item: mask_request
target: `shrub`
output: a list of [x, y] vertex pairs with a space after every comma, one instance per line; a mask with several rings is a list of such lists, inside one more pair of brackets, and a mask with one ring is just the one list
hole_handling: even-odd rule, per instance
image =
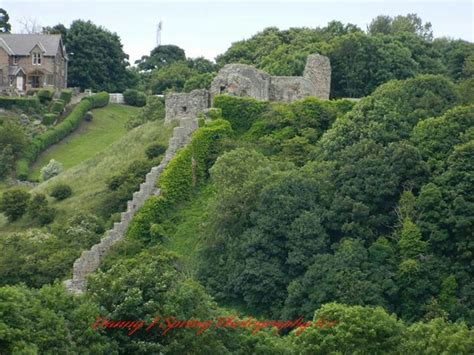
[[53, 113], [58, 113], [58, 114], [63, 112], [65, 106], [65, 102], [64, 101], [60, 99], [55, 99], [57, 100], [53, 100], [50, 111]]
[[88, 111], [85, 116], [85, 120], [88, 122], [92, 121], [93, 117], [93, 115], [91, 111]]
[[60, 201], [65, 199], [71, 196], [72, 194], [72, 190], [70, 186], [66, 184], [59, 184], [55, 186], [54, 186], [50, 194], [50, 196], [54, 197], [56, 200]]
[[43, 119], [42, 121], [43, 125], [51, 125], [55, 122], [58, 117], [58, 114], [56, 113], [48, 113], [43, 115]]
[[41, 103], [46, 103], [52, 100], [54, 93], [54, 91], [52, 90], [46, 89], [42, 89], [37, 92], [37, 96]]
[[136, 116], [131, 118], [127, 123], [126, 126], [129, 129], [133, 128], [142, 124], [148, 121], [154, 121], [161, 120], [165, 118], [165, 107], [162, 99], [156, 96], [148, 96], [146, 106], [142, 107]]
[[45, 181], [59, 174], [62, 170], [62, 166], [60, 163], [53, 159], [51, 159], [49, 163], [47, 165], [42, 168], [40, 172], [42, 181]]
[[104, 107], [109, 103], [109, 94], [106, 92], [101, 92], [94, 95], [83, 98], [81, 101], [88, 101], [92, 104], [91, 108], [95, 108]]
[[35, 194], [28, 204], [27, 212], [31, 219], [36, 220], [43, 226], [50, 223], [54, 220], [55, 214], [56, 211], [48, 206], [48, 202], [44, 194]]
[[15, 162], [15, 166], [16, 176], [18, 179], [23, 181], [27, 179], [29, 174], [29, 163], [27, 159], [21, 158], [23, 159], [20, 159]]
[[71, 101], [71, 100], [73, 92], [71, 89], [65, 89], [61, 91], [60, 95], [60, 99], [64, 101], [66, 105], [67, 104]]
[[241, 133], [249, 129], [253, 123], [260, 115], [262, 113], [268, 109], [269, 103], [264, 101], [258, 101], [252, 98], [244, 98], [225, 95], [219, 95], [214, 98], [213, 106], [222, 110], [222, 117], [230, 122], [233, 129], [240, 133]]
[[153, 144], [148, 147], [147, 148], [145, 152], [147, 156], [150, 160], [159, 156], [164, 153], [165, 153], [166, 149], [167, 148], [163, 145], [158, 143], [154, 143], [156, 144]]
[[11, 171], [13, 167], [14, 157], [13, 150], [10, 144], [1, 149], [0, 147], [0, 179], [1, 179], [8, 175]]
[[27, 209], [29, 198], [30, 200], [30, 194], [22, 189], [13, 189], [3, 193], [2, 198], [0, 201], [0, 211], [4, 213], [7, 217], [9, 221], [15, 221], [25, 213]]
[[38, 110], [40, 106], [40, 100], [35, 96], [31, 97], [27, 97], [23, 98], [19, 97], [0, 97], [0, 108], [9, 109], [16, 107], [23, 110]]
[[146, 102], [146, 95], [142, 92], [138, 91], [134, 89], [127, 89], [123, 94], [125, 103], [132, 106], [142, 107], [145, 106]]

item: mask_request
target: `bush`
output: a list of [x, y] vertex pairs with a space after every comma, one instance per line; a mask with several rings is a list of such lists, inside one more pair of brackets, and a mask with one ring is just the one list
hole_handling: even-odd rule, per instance
[[2, 198], [0, 201], [0, 211], [4, 213], [7, 217], [9, 221], [14, 221], [21, 217], [27, 210], [28, 202], [30, 198], [30, 194], [22, 189], [13, 189], [3, 193]]
[[147, 156], [150, 160], [159, 156], [164, 153], [165, 153], [166, 149], [167, 148], [163, 145], [158, 143], [154, 143], [156, 144], [153, 144], [148, 147], [147, 148], [145, 152]]
[[54, 186], [50, 194], [50, 196], [54, 197], [56, 200], [60, 201], [65, 199], [71, 196], [72, 194], [72, 190], [70, 186], [66, 184], [59, 184], [55, 186]]
[[29, 201], [27, 209], [28, 214], [33, 220], [37, 220], [41, 226], [51, 223], [54, 219], [56, 211], [52, 208], [48, 207], [48, 202], [44, 194], [37, 194]]
[[43, 117], [42, 124], [45, 125], [51, 125], [55, 122], [58, 117], [58, 114], [56, 113], [46, 113], [48, 114], [44, 114]]
[[222, 110], [222, 117], [230, 122], [233, 129], [240, 133], [241, 133], [249, 129], [254, 122], [264, 111], [268, 109], [269, 103], [264, 101], [258, 101], [252, 98], [244, 98], [225, 95], [219, 95], [214, 98], [213, 107], [218, 108]]
[[60, 99], [64, 101], [66, 105], [67, 104], [71, 101], [71, 100], [73, 92], [71, 89], [65, 89], [61, 91], [60, 95]]
[[3, 148], [3, 150], [0, 146], [0, 180], [4, 178], [6, 176], [12, 171], [14, 159], [13, 149], [12, 149], [11, 145], [8, 145]]
[[57, 113], [58, 114], [63, 112], [64, 111], [65, 103], [64, 101], [60, 99], [55, 99], [57, 100], [53, 100], [50, 111], [53, 113]]
[[40, 102], [36, 96], [32, 97], [27, 97], [23, 98], [19, 97], [0, 97], [0, 108], [9, 109], [16, 107], [23, 110], [38, 110], [40, 107]]
[[60, 163], [53, 159], [51, 159], [49, 163], [47, 165], [42, 168], [40, 172], [42, 181], [45, 181], [59, 174], [62, 170], [62, 166]]
[[41, 103], [45, 104], [46, 103], [52, 100], [54, 93], [54, 91], [52, 90], [46, 89], [42, 89], [37, 92], [37, 96]]
[[142, 107], [145, 106], [146, 102], [146, 95], [142, 92], [132, 89], [127, 89], [123, 94], [125, 103], [132, 106]]
[[84, 98], [80, 101], [88, 101], [92, 104], [91, 108], [96, 108], [105, 107], [109, 102], [109, 94], [106, 92], [101, 92], [94, 95], [87, 97]]
[[92, 121], [93, 117], [93, 115], [91, 111], [88, 111], [85, 116], [85, 120], [88, 122]]
[[15, 166], [16, 176], [18, 179], [23, 181], [27, 179], [29, 174], [29, 163], [27, 159], [21, 158], [23, 159], [20, 159], [15, 162]]
[[160, 97], [154, 96], [148, 96], [146, 106], [142, 107], [136, 116], [131, 118], [126, 124], [126, 127], [129, 129], [136, 127], [148, 121], [154, 121], [161, 120], [165, 118], [165, 107], [163, 101]]

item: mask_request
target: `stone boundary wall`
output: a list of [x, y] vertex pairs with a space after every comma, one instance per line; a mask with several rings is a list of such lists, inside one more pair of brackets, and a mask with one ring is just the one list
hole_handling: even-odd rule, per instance
[[84, 292], [86, 288], [86, 280], [87, 276], [94, 272], [99, 268], [101, 261], [114, 244], [123, 239], [130, 222], [135, 214], [143, 205], [148, 198], [153, 195], [160, 195], [160, 190], [156, 187], [156, 183], [160, 175], [179, 149], [187, 144], [191, 139], [191, 135], [198, 127], [197, 119], [189, 118], [180, 120], [180, 126], [174, 128], [172, 137], [169, 141], [169, 144], [164, 157], [159, 166], [153, 167], [146, 176], [146, 181], [140, 185], [140, 189], [133, 194], [133, 199], [127, 202], [127, 211], [122, 213], [120, 222], [115, 222], [113, 228], [106, 232], [100, 242], [96, 244], [89, 250], [83, 251], [81, 255], [73, 264], [73, 278], [63, 282], [68, 292], [79, 294]]
[[110, 103], [123, 104], [125, 103], [123, 94], [121, 93], [110, 93], [109, 96], [109, 101]]

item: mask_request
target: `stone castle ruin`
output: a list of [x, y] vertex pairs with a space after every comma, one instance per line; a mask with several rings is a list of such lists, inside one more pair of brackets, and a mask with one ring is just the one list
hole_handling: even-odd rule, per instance
[[166, 110], [166, 122], [176, 119], [191, 118], [196, 116], [210, 107], [213, 99], [216, 95], [225, 94], [242, 97], [250, 97], [259, 100], [290, 103], [309, 96], [313, 96], [322, 99], [329, 99], [331, 75], [331, 68], [329, 58], [318, 54], [313, 54], [308, 56], [303, 76], [299, 77], [287, 76], [272, 76], [252, 66], [244, 64], [226, 64], [219, 72], [212, 82], [210, 90], [195, 90], [189, 93], [172, 93], [166, 96], [165, 102]]

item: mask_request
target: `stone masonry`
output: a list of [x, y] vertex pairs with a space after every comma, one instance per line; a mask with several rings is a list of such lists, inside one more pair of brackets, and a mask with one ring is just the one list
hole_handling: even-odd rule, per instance
[[67, 290], [72, 293], [80, 294], [84, 292], [86, 288], [86, 280], [87, 276], [96, 271], [99, 267], [102, 260], [113, 245], [124, 238], [125, 233], [134, 215], [143, 205], [148, 198], [153, 195], [160, 196], [160, 190], [156, 187], [156, 183], [160, 175], [179, 149], [184, 146], [190, 141], [192, 133], [198, 128], [198, 124], [195, 118], [184, 118], [180, 120], [180, 126], [174, 128], [165, 156], [159, 166], [153, 167], [150, 172], [146, 175], [146, 181], [140, 185], [140, 190], [133, 194], [133, 199], [127, 202], [127, 211], [122, 213], [120, 222], [115, 223], [112, 229], [106, 232], [101, 241], [89, 250], [83, 251], [80, 257], [73, 263], [73, 276], [71, 280], [66, 280], [64, 284]]
[[226, 64], [219, 72], [212, 82], [209, 92], [205, 90], [195, 90], [190, 93], [174, 93], [167, 95], [165, 99], [166, 113], [166, 121], [196, 116], [210, 107], [213, 99], [216, 95], [226, 94], [241, 97], [251, 97], [258, 100], [292, 103], [290, 102], [312, 96], [325, 100], [329, 99], [331, 76], [331, 68], [329, 58], [318, 54], [312, 54], [308, 56], [303, 76], [298, 77], [284, 76], [272, 76], [252, 66], [244, 64]]
[[194, 90], [189, 93], [171, 93], [165, 96], [165, 107], [166, 115], [165, 122], [169, 122], [173, 119], [178, 119], [195, 118], [204, 110], [210, 107], [209, 95], [209, 91], [202, 89]]

